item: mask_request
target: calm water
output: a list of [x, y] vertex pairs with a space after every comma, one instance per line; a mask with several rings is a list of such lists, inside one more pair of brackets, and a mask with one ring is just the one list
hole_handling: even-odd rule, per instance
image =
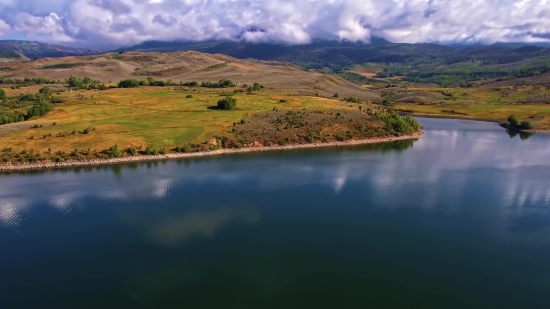
[[550, 308], [550, 135], [512, 136], [495, 124], [452, 120], [420, 119], [427, 131], [424, 140], [387, 145], [258, 153], [98, 168], [21, 174], [0, 175], [0, 308], [354, 308], [379, 307], [425, 308]]

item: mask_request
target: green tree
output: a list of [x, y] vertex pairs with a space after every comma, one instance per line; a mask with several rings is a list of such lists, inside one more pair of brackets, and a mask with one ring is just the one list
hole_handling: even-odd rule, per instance
[[252, 87], [252, 90], [255, 91], [260, 91], [263, 87], [262, 85], [258, 83], [254, 83]]
[[138, 88], [139, 86], [139, 81], [135, 79], [126, 79], [128, 80], [123, 80], [119, 82], [118, 87], [121, 88]]
[[119, 158], [123, 156], [123, 154], [120, 150], [118, 146], [119, 145], [114, 145], [110, 147], [110, 152], [109, 156], [112, 158]]
[[74, 76], [72, 76], [67, 79], [68, 86], [74, 88], [83, 88], [84, 86], [82, 80]]
[[527, 120], [525, 120], [521, 121], [521, 125], [520, 123], [521, 128], [530, 130], [535, 128], [534, 127], [533, 124], [529, 121]]
[[0, 100], [4, 100], [6, 97], [5, 91], [2, 89], [0, 89]]
[[50, 88], [46, 87], [42, 87], [41, 89], [40, 87], [39, 93], [43, 94], [44, 96], [48, 98], [49, 97], [52, 95], [52, 90]]
[[229, 96], [228, 96], [223, 99], [219, 100], [217, 104], [219, 109], [227, 110], [231, 110], [235, 108], [236, 106], [236, 98]]
[[508, 123], [509, 121], [510, 125], [515, 126], [519, 124], [519, 120], [516, 116], [512, 115], [511, 114], [508, 118]]

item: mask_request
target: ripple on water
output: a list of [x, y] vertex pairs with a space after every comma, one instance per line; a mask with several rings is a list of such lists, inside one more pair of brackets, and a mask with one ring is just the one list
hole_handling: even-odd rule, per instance
[[15, 228], [28, 216], [32, 209], [32, 204], [28, 201], [16, 199], [11, 200], [5, 199], [0, 202], [0, 227], [4, 228], [13, 229]]

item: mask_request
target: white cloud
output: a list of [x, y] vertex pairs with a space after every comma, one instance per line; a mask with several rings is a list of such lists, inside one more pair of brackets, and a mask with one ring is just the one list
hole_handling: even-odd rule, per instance
[[0, 19], [0, 36], [4, 36], [8, 34], [10, 32], [11, 28], [4, 20]]
[[[371, 36], [380, 36], [395, 42], [421, 42], [432, 41], [445, 42], [546, 41], [550, 41], [550, 0], [466, 0], [462, 1], [438, 0], [318, 0], [299, 1], [293, 0], [242, 0], [238, 1], [216, 0], [60, 0], [23, 1], [0, 0], [0, 34], [21, 35], [49, 41], [89, 45], [126, 45], [138, 43], [145, 40], [182, 40], [237, 39], [252, 41], [269, 41], [293, 43], [307, 43], [316, 38], [345, 39], [356, 41], [368, 41]], [[2, 18], [10, 27], [2, 25]]]

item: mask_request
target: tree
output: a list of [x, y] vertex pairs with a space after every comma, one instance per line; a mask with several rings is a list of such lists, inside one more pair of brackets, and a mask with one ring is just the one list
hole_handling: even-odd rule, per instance
[[2, 89], [0, 89], [0, 100], [4, 100], [6, 97], [5, 91]]
[[259, 91], [264, 87], [258, 83], [254, 83], [252, 87], [252, 90], [255, 91]]
[[152, 77], [147, 77], [146, 79], [149, 86], [152, 86], [154, 82], [154, 78]]
[[513, 115], [510, 115], [508, 118], [508, 122], [513, 126], [517, 126], [519, 123], [519, 119]]
[[52, 95], [52, 92], [50, 88], [46, 87], [42, 87], [41, 89], [40, 87], [39, 93], [43, 94], [44, 96], [48, 98], [49, 97]]
[[534, 127], [533, 125], [530, 121], [524, 120], [520, 123], [521, 128], [530, 130], [535, 128]]
[[227, 110], [231, 110], [235, 108], [236, 106], [236, 98], [229, 96], [223, 99], [219, 100], [217, 104], [219, 109]]
[[82, 81], [78, 78], [74, 76], [72, 76], [67, 79], [68, 86], [72, 88], [82, 88], [84, 85]]
[[119, 158], [123, 156], [123, 154], [120, 150], [118, 146], [119, 145], [114, 145], [110, 147], [110, 151], [109, 156], [111, 158]]
[[139, 81], [135, 79], [126, 79], [128, 80], [123, 80], [119, 82], [118, 87], [121, 88], [138, 88], [139, 86]]

